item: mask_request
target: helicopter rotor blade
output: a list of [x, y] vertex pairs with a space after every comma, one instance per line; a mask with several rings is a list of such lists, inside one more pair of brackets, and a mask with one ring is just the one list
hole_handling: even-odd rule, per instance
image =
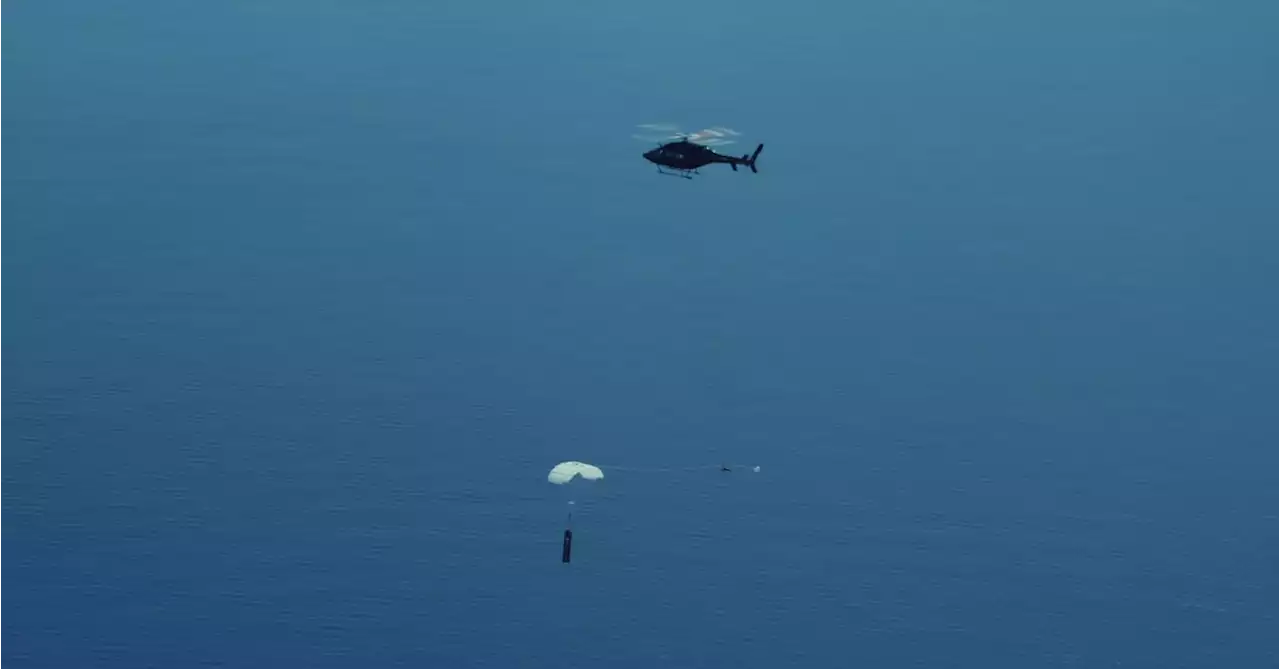
[[690, 132], [682, 130], [674, 124], [660, 123], [647, 123], [636, 126], [645, 132], [641, 134], [633, 134], [633, 138], [648, 142], [670, 142], [684, 140], [706, 146], [720, 146], [735, 143], [736, 138], [742, 134], [734, 129], [723, 126], [714, 126]]

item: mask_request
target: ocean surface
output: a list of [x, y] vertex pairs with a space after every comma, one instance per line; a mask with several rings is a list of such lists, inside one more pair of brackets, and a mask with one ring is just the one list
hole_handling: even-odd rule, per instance
[[[9, 198], [4, 382], [4, 663], [7, 668], [280, 667], [717, 667], [1243, 668], [1275, 665], [1275, 348], [1274, 3], [1197, 0], [1045, 3], [998, 0], [898, 2], [513, 2], [277, 0], [246, 2], [41, 0], [8, 5], [5, 191]], [[713, 166], [692, 182], [658, 175], [642, 158], [637, 123], [737, 128], [741, 154], [764, 142], [759, 174]], [[563, 459], [601, 465], [605, 480], [551, 486], [546, 472]], [[558, 560], [569, 500], [575, 501], [573, 563]]]

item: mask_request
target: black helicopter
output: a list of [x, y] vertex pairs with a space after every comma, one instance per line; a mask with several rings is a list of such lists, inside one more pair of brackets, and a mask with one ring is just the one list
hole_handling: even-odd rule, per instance
[[[657, 166], [660, 173], [692, 179], [694, 175], [699, 174], [698, 169], [710, 164], [723, 163], [728, 164], [736, 172], [739, 165], [748, 167], [753, 173], [757, 173], [756, 161], [763, 148], [763, 144], [758, 145], [752, 154], [739, 157], [722, 154], [715, 151], [709, 146], [733, 143], [733, 139], [727, 139], [727, 135], [737, 135], [737, 132], [726, 128], [711, 128], [689, 135], [680, 135], [676, 141], [667, 142], [643, 154], [644, 158]], [[667, 137], [663, 139], [674, 139], [674, 137]]]

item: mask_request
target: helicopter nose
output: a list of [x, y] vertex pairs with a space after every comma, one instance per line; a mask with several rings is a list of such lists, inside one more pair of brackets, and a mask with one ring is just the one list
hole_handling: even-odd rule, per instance
[[658, 149], [653, 149], [642, 154], [645, 159], [651, 162], [656, 162], [656, 158], [658, 153]]

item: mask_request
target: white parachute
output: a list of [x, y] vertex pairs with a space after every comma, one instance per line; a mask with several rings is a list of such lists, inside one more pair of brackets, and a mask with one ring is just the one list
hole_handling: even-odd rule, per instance
[[590, 464], [576, 461], [566, 461], [558, 464], [552, 468], [547, 477], [549, 482], [558, 485], [563, 485], [576, 477], [580, 477], [586, 480], [599, 480], [604, 478], [604, 473], [600, 468]]

